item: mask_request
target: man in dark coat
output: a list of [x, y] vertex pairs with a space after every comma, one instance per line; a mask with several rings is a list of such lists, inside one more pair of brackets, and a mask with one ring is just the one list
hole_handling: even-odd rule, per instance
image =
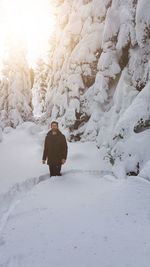
[[47, 164], [49, 165], [50, 175], [51, 176], [61, 176], [61, 172], [60, 174], [62, 163], [63, 165], [66, 161], [68, 148], [65, 136], [62, 134], [58, 128], [58, 122], [54, 121], [51, 124], [51, 129], [47, 134], [45, 140], [43, 155], [42, 161], [44, 165], [45, 164], [47, 159]]

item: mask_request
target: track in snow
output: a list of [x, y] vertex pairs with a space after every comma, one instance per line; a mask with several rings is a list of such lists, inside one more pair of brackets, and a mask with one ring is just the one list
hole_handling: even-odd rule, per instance
[[[42, 182], [46, 181], [46, 180], [50, 179], [49, 174], [45, 174], [38, 177], [35, 177], [28, 179], [21, 183], [16, 183], [9, 191], [4, 194], [1, 194], [0, 197], [0, 236], [4, 228], [11, 213], [24, 196], [37, 185]], [[102, 177], [102, 175], [112, 174], [110, 173], [97, 170], [89, 170], [75, 169], [71, 169], [73, 170], [68, 170], [64, 172], [63, 171], [63, 175], [76, 175], [81, 174], [85, 175], [86, 174], [94, 176], [98, 176], [98, 178]], [[62, 179], [63, 177], [62, 175], [61, 177], [57, 177], [58, 179]]]

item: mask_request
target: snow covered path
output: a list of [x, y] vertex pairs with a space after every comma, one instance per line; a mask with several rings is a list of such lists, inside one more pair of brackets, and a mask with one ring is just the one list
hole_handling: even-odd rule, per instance
[[[135, 177], [125, 180], [118, 180], [110, 175], [103, 176], [99, 171], [100, 162], [98, 152], [94, 144], [90, 143], [81, 144], [77, 143], [69, 146], [70, 153], [69, 154], [68, 162], [63, 168], [63, 176], [50, 179], [48, 173], [39, 177], [28, 179], [23, 183], [15, 187], [13, 191], [15, 195], [8, 211], [4, 225], [0, 234], [0, 267], [92, 267], [148, 267], [150, 260], [150, 236], [149, 232], [150, 218], [150, 183], [143, 179]], [[6, 198], [6, 202], [13, 195], [11, 191]]]

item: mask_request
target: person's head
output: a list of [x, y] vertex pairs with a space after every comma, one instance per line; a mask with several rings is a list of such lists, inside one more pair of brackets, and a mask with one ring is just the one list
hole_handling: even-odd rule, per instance
[[52, 131], [57, 132], [58, 130], [58, 122], [56, 121], [52, 121], [51, 123], [51, 127]]

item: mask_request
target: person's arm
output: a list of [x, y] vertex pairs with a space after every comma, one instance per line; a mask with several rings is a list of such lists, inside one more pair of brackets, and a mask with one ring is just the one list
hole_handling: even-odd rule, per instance
[[44, 144], [44, 148], [42, 160], [43, 164], [44, 164], [47, 158], [48, 154], [48, 149], [47, 140], [47, 136], [46, 136]]
[[64, 135], [62, 137], [62, 160], [66, 161], [68, 152], [68, 147], [66, 139]]

